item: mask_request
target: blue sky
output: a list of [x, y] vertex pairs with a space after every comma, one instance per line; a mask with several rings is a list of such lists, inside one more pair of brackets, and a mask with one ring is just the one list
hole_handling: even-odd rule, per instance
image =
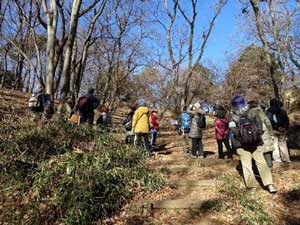
[[241, 18], [241, 10], [242, 6], [238, 0], [229, 0], [227, 4], [224, 8], [222, 12], [217, 19], [216, 24], [208, 42], [205, 53], [204, 52], [204, 57], [202, 61], [211, 61], [224, 69], [228, 67], [228, 60], [227, 58], [239, 50], [237, 44], [247, 43], [247, 40], [245, 40], [245, 37], [238, 26], [241, 24], [239, 22]]

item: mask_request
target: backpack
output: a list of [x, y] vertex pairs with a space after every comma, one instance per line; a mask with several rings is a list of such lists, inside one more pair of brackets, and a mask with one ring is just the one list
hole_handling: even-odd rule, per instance
[[84, 112], [88, 112], [90, 108], [90, 103], [88, 102], [90, 102], [89, 98], [90, 100], [89, 96], [86, 95], [81, 97], [78, 100], [78, 108], [79, 110]]
[[198, 122], [197, 120], [197, 124], [198, 128], [203, 129], [206, 127], [206, 120], [205, 116], [201, 114], [199, 117]]
[[257, 125], [255, 121], [254, 120], [249, 118], [246, 116], [242, 116], [240, 119], [240, 120], [237, 125], [238, 125], [239, 134], [239, 138], [238, 138], [242, 146], [249, 146], [249, 147], [261, 145], [262, 143], [262, 138]]
[[191, 117], [187, 112], [183, 112], [181, 115], [181, 127], [185, 129], [185, 130], [189, 130], [191, 125]]
[[278, 130], [280, 127], [284, 127], [284, 128], [288, 127], [289, 122], [287, 117], [283, 110], [282, 110], [278, 113], [272, 114], [272, 117], [271, 122], [274, 130]]

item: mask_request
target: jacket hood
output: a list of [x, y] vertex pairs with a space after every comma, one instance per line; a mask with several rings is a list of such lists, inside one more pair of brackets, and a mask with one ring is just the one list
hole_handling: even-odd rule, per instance
[[147, 114], [148, 112], [149, 114], [149, 109], [147, 107], [141, 106], [143, 107], [139, 107], [138, 110], [139, 112]]

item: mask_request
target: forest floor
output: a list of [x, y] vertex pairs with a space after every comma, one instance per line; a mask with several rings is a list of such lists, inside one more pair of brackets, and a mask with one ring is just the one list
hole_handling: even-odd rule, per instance
[[226, 160], [218, 159], [216, 142], [214, 138], [214, 130], [212, 128], [205, 130], [203, 137], [204, 149], [207, 157], [203, 159], [192, 159], [183, 152], [184, 148], [182, 138], [173, 131], [160, 131], [158, 140], [159, 146], [155, 151], [155, 155], [149, 161], [149, 165], [164, 174], [166, 182], [165, 188], [156, 193], [139, 195], [124, 207], [120, 215], [112, 220], [112, 224], [143, 225], [164, 225], [215, 224], [268, 224], [293, 225], [300, 224], [300, 150], [291, 149], [291, 158], [293, 162], [289, 164], [280, 164], [274, 165], [272, 171], [274, 182], [279, 189], [278, 193], [274, 194], [269, 194], [262, 186], [258, 178], [257, 188], [255, 192], [250, 192], [245, 189], [241, 173], [241, 169], [238, 156], [234, 155], [234, 160]]

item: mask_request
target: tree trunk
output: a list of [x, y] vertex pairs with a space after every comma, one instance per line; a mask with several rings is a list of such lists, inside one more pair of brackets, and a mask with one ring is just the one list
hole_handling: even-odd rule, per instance
[[275, 63], [273, 59], [272, 61], [272, 56], [269, 49], [267, 41], [261, 22], [261, 17], [259, 7], [259, 0], [250, 0], [250, 3], [254, 12], [255, 16], [255, 18], [256, 26], [259, 38], [262, 43], [264, 52], [266, 59], [267, 62], [269, 66], [270, 75], [273, 87], [274, 96], [276, 99], [280, 99], [280, 92], [279, 87], [276, 80], [275, 75]]
[[43, 1], [44, 9], [44, 10], [47, 14], [47, 47], [46, 51], [47, 61], [46, 85], [46, 93], [51, 95], [53, 98], [54, 94], [54, 85], [55, 65], [54, 67], [55, 59], [55, 45], [57, 26], [57, 21], [58, 17], [57, 12], [57, 5], [56, 0], [51, 0], [50, 3], [50, 9], [48, 10], [46, 5], [46, 1], [45, 0]]
[[82, 2], [82, 0], [74, 0], [73, 3], [71, 14], [71, 18], [69, 32], [68, 36], [67, 45], [64, 63], [62, 75], [63, 77], [63, 81], [61, 93], [62, 98], [66, 97], [70, 90], [71, 70], [71, 65], [72, 53], [76, 35], [77, 31], [78, 20], [80, 7]]

